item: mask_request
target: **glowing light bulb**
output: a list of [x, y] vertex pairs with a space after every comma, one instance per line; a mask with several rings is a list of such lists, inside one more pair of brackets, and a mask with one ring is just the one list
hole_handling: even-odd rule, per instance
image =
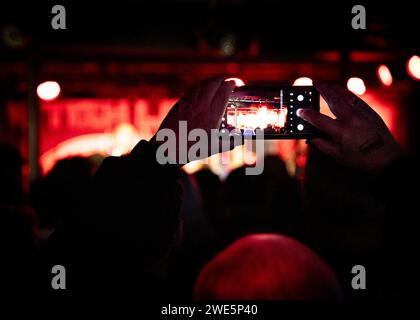
[[363, 95], [366, 91], [366, 87], [363, 80], [361, 78], [353, 77], [348, 80], [347, 85], [348, 90], [358, 95]]
[[37, 88], [37, 94], [40, 99], [47, 101], [53, 100], [59, 96], [61, 90], [60, 86], [57, 82], [53, 81], [48, 81], [41, 83]]
[[415, 80], [420, 80], [420, 57], [416, 55], [414, 55], [408, 60], [407, 65], [407, 71], [410, 76]]
[[293, 86], [312, 86], [313, 84], [313, 82], [311, 78], [307, 77], [300, 77], [294, 81]]
[[391, 86], [393, 79], [392, 75], [389, 69], [386, 65], [380, 65], [377, 70], [377, 74], [379, 79], [384, 86]]

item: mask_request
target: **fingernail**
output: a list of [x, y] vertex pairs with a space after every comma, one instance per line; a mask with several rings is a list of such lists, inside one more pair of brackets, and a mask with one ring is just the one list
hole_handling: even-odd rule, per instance
[[299, 116], [301, 118], [305, 119], [304, 110], [302, 109], [298, 109], [296, 112], [297, 116]]

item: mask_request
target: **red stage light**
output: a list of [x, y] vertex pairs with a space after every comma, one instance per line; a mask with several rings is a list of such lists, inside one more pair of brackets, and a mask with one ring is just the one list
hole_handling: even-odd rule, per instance
[[348, 80], [347, 85], [348, 90], [358, 95], [363, 95], [366, 91], [366, 87], [363, 80], [361, 78], [353, 77]]
[[392, 84], [393, 80], [392, 74], [391, 73], [389, 69], [386, 65], [380, 65], [377, 70], [377, 74], [379, 79], [384, 86], [389, 86]]
[[37, 94], [40, 99], [47, 101], [53, 100], [59, 96], [61, 90], [59, 85], [57, 82], [53, 81], [48, 81], [41, 83], [37, 88]]
[[293, 84], [295, 86], [312, 86], [313, 84], [313, 82], [311, 78], [305, 77], [301, 77], [297, 79], [296, 79]]
[[234, 81], [236, 86], [239, 87], [243, 86], [245, 85], [244, 81], [238, 78], [227, 78], [229, 79], [225, 79], [225, 81]]
[[420, 57], [416, 55], [414, 55], [408, 60], [407, 65], [407, 71], [410, 76], [415, 80], [420, 80]]

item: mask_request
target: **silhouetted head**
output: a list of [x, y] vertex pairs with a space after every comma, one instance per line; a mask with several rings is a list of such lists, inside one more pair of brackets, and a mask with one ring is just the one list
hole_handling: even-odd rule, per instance
[[213, 189], [219, 187], [220, 187], [220, 180], [218, 176], [209, 169], [208, 168], [204, 168], [195, 172], [193, 175], [195, 178], [201, 189], [202, 188], [209, 188]]
[[279, 157], [269, 157], [261, 175], [246, 175], [246, 167], [241, 167], [232, 171], [227, 178], [223, 187], [223, 206], [224, 212], [223, 216], [224, 220], [221, 228], [231, 234], [230, 239], [231, 240], [249, 233], [270, 232], [278, 232], [285, 233], [289, 235], [296, 236], [297, 225], [300, 218], [299, 209], [299, 190], [297, 182], [289, 176], [285, 168], [284, 162]]
[[340, 287], [333, 271], [311, 250], [292, 238], [274, 234], [257, 234], [244, 237], [236, 241], [220, 253], [203, 268], [196, 282], [195, 299], [213, 299], [217, 300], [234, 299], [245, 300], [249, 299], [286, 300], [325, 299], [338, 299], [342, 296]]
[[0, 144], [0, 204], [16, 204], [21, 201], [22, 189], [22, 166], [23, 164], [22, 159], [18, 151], [14, 147], [4, 144]]
[[263, 174], [264, 174], [273, 179], [282, 179], [289, 178], [288, 172], [287, 171], [285, 162], [280, 158], [278, 156], [272, 155], [267, 155], [264, 159], [264, 170]]
[[[49, 238], [49, 259], [59, 260], [68, 264], [74, 276], [72, 284], [75, 291], [91, 289], [102, 293], [117, 292], [124, 293], [136, 291], [136, 294], [150, 297], [162, 294], [163, 279], [166, 275], [167, 258], [171, 250], [178, 242], [181, 234], [180, 211], [182, 199], [182, 188], [177, 179], [179, 175], [178, 168], [167, 167], [158, 171], [145, 157], [155, 156], [148, 142], [142, 141], [138, 145], [142, 147], [138, 152], [139, 156], [135, 158], [132, 154], [119, 157], [109, 157], [105, 159], [93, 178], [86, 199], [84, 208], [71, 218]], [[149, 147], [149, 152], [144, 151]]]
[[78, 210], [84, 205], [88, 189], [92, 176], [92, 166], [90, 162], [87, 158], [79, 157], [72, 157], [64, 159], [58, 161], [44, 179], [33, 185], [31, 192], [32, 196], [33, 204], [39, 214], [41, 225], [44, 226], [54, 227], [61, 223], [64, 219]]
[[198, 184], [201, 194], [203, 208], [205, 213], [212, 223], [216, 225], [220, 217], [220, 212], [221, 208], [220, 200], [221, 182], [218, 176], [209, 169], [203, 169], [194, 173], [194, 177]]
[[181, 171], [181, 177], [180, 182], [182, 186], [183, 190], [183, 195], [182, 202], [180, 210], [181, 216], [187, 223], [194, 220], [197, 216], [201, 216], [202, 210], [202, 206], [201, 194], [197, 183], [194, 176], [190, 175], [184, 171]]
[[317, 252], [322, 252], [323, 257], [326, 254], [342, 259], [346, 254], [355, 254], [359, 255], [363, 253], [368, 255], [383, 246], [384, 236], [385, 206], [378, 201], [370, 192], [370, 177], [365, 173], [339, 165], [335, 160], [311, 148], [309, 154], [305, 173], [303, 193], [303, 205], [307, 226], [311, 239], [317, 247]]

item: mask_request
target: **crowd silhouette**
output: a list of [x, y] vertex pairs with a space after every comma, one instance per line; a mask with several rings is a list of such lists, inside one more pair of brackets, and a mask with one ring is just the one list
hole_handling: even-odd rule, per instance
[[[11, 292], [23, 290], [48, 295], [59, 294], [51, 286], [51, 269], [56, 264], [66, 268], [66, 290], [75, 294], [133, 295], [148, 299], [165, 298], [198, 299], [374, 299], [416, 296], [414, 284], [418, 276], [418, 262], [414, 257], [417, 247], [415, 220], [418, 194], [416, 161], [403, 153], [378, 115], [361, 100], [341, 87], [324, 85], [318, 87], [337, 119], [332, 119], [311, 111], [299, 113], [301, 117], [325, 133], [324, 137], [309, 141], [308, 158], [302, 181], [290, 176], [283, 161], [276, 156], [265, 157], [265, 169], [262, 175], [247, 176], [244, 167], [233, 170], [223, 182], [207, 168], [190, 175], [177, 165], [161, 165], [156, 162], [157, 140], [142, 141], [126, 156], [105, 158], [97, 170], [87, 158], [76, 157], [59, 161], [48, 174], [32, 184], [28, 194], [22, 187], [22, 159], [15, 149], [6, 145], [0, 145], [0, 199], [2, 270], [2, 291]], [[227, 97], [234, 84], [218, 79], [210, 79], [181, 99], [168, 115], [160, 127], [175, 129], [179, 120], [187, 120], [191, 128], [211, 129], [218, 127]], [[368, 291], [355, 291], [351, 285], [353, 265], [363, 265], [368, 271]], [[390, 274], [399, 275], [390, 281]]]

